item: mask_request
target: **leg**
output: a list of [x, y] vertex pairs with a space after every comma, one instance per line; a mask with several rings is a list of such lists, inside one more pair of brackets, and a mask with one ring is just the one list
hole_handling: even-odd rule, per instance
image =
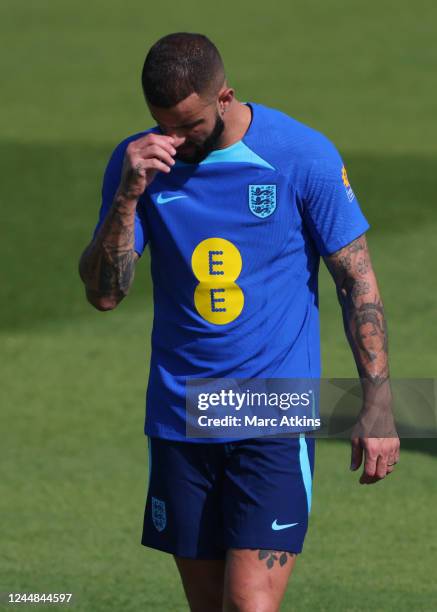
[[224, 516], [224, 535], [223, 544], [227, 550], [224, 597], [224, 612], [275, 612], [279, 609], [296, 557], [295, 553], [301, 553], [307, 528], [311, 499], [311, 487], [314, 453], [313, 440], [306, 440], [303, 436], [298, 438], [266, 438], [250, 439], [236, 442], [229, 453], [226, 466], [223, 498]]
[[154, 438], [149, 438], [150, 462], [151, 467], [143, 527], [142, 544], [172, 554], [176, 562], [190, 607], [193, 612], [222, 612], [225, 554], [221, 545], [222, 523], [220, 499], [222, 478], [223, 444], [202, 444]]
[[229, 549], [226, 561], [224, 596], [224, 604], [223, 611], [228, 612], [276, 612], [280, 609], [280, 605], [286, 589], [288, 579], [294, 566], [296, 558], [294, 553], [260, 549], [256, 550], [246, 549]]
[[213, 560], [190, 559], [174, 556], [181, 577], [184, 589], [190, 608], [191, 612], [222, 612], [223, 608], [223, 596], [225, 563], [225, 559]]

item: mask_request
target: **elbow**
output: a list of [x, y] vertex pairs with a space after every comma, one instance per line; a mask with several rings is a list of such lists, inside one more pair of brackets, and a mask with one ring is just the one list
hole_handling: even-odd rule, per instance
[[93, 307], [99, 311], [103, 312], [113, 310], [116, 308], [124, 296], [106, 295], [107, 296], [99, 295], [94, 292], [87, 290], [86, 292], [87, 300]]
[[104, 312], [112, 310], [114, 310], [117, 306], [119, 302], [118, 302], [111, 298], [100, 298], [102, 299], [96, 301], [90, 302], [98, 311]]

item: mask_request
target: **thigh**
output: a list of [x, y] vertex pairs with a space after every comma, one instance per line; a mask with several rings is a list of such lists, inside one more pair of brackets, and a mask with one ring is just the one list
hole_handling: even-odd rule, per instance
[[308, 525], [308, 518], [311, 506], [312, 482], [314, 467], [314, 438], [301, 437], [277, 438], [260, 438], [242, 441], [234, 444], [227, 460], [223, 491], [224, 527], [224, 543], [227, 549], [260, 549], [300, 553], [302, 549]]
[[254, 610], [261, 612], [276, 612], [280, 609], [280, 605], [286, 589], [287, 583], [295, 563], [296, 555], [285, 551], [241, 549], [229, 549], [227, 553], [223, 605], [223, 611], [228, 612], [250, 612]]
[[225, 569], [225, 560], [201, 560], [175, 557], [175, 561], [180, 574], [186, 596], [190, 607], [191, 612], [222, 612], [223, 608], [224, 575]]
[[148, 439], [149, 447], [149, 483], [143, 525], [142, 544], [183, 558], [202, 559], [223, 559], [226, 552], [220, 547], [222, 528], [221, 502], [222, 456], [219, 445], [197, 444], [181, 441], [168, 440], [152, 437]]

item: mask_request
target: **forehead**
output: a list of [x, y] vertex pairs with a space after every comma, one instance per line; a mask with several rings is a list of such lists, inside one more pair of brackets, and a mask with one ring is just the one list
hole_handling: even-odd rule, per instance
[[205, 115], [212, 106], [214, 101], [209, 98], [202, 97], [194, 92], [171, 108], [160, 108], [149, 104], [150, 111], [153, 117], [159, 124], [171, 127], [178, 127], [187, 125], [205, 116]]

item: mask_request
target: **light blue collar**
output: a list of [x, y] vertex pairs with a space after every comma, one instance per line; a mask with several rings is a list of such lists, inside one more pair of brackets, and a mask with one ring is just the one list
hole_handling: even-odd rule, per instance
[[[203, 160], [198, 164], [199, 166], [208, 164], [227, 163], [244, 163], [258, 166], [274, 170], [274, 167], [258, 155], [243, 142], [243, 140], [240, 140], [235, 143], [223, 149], [215, 149]], [[194, 164], [184, 162], [180, 160], [176, 160], [176, 166], [193, 166]]]

